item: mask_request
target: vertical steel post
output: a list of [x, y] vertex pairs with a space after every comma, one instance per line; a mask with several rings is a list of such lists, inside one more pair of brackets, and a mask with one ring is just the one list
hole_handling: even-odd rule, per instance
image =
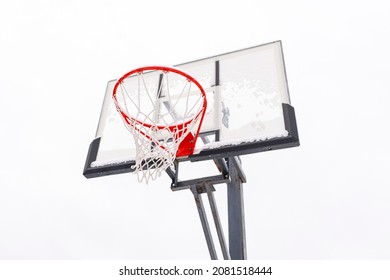
[[236, 158], [229, 158], [229, 173], [231, 181], [227, 185], [228, 189], [227, 193], [228, 197], [228, 215], [229, 237], [229, 249], [230, 255], [232, 260], [243, 260], [247, 259], [246, 243], [245, 222], [244, 212], [243, 191], [243, 182], [242, 178], [236, 157]]

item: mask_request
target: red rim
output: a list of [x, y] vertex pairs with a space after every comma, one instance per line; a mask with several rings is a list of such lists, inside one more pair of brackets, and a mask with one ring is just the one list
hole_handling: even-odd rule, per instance
[[[127, 78], [135, 74], [140, 73], [147, 71], [157, 71], [172, 72], [178, 74], [187, 78], [191, 82], [195, 84], [199, 89], [203, 98], [203, 108], [193, 119], [174, 125], [166, 127], [172, 131], [173, 131], [179, 126], [186, 127], [191, 121], [199, 116], [199, 114], [202, 114], [199, 123], [197, 131], [193, 138], [188, 144], [185, 138], [180, 145], [177, 156], [185, 156], [193, 153], [196, 142], [203, 122], [204, 116], [206, 112], [207, 104], [206, 94], [203, 88], [197, 80], [183, 71], [174, 68], [163, 66], [147, 66], [143, 67], [137, 68], [127, 73], [120, 78], [116, 83], [114, 87], [112, 97], [114, 100], [115, 105], [117, 109], [120, 113], [122, 117], [129, 125], [131, 122], [135, 122], [147, 127], [152, 127], [152, 124], [145, 123], [127, 115], [120, 106], [116, 97], [117, 91], [118, 86]], [[146, 137], [150, 139], [150, 136], [138, 130], [142, 134]], [[159, 129], [163, 129], [167, 126], [154, 126]]]

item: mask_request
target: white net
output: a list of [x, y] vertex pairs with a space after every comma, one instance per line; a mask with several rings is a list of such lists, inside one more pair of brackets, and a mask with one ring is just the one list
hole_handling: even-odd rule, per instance
[[144, 68], [137, 69], [127, 74], [118, 81], [113, 93], [113, 99], [126, 127], [133, 135], [136, 147], [135, 165], [132, 167], [137, 175], [140, 182], [154, 180], [169, 167], [173, 167], [176, 157], [186, 156], [192, 154], [206, 107], [206, 101], [203, 89], [194, 79], [178, 70], [165, 67], [156, 67], [146, 69], [157, 71], [144, 72]]

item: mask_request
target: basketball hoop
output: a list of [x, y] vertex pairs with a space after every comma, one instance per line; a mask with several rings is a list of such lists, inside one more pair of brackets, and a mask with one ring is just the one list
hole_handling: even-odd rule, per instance
[[126, 127], [130, 131], [134, 138], [136, 149], [135, 165], [132, 167], [137, 175], [140, 182], [144, 181], [148, 184], [149, 178], [153, 180], [168, 168], [172, 166], [176, 158], [191, 155], [194, 151], [195, 146], [206, 110], [207, 105], [206, 94], [199, 82], [189, 75], [177, 69], [160, 66], [148, 66], [135, 69], [121, 77], [115, 84], [112, 96], [116, 107]]

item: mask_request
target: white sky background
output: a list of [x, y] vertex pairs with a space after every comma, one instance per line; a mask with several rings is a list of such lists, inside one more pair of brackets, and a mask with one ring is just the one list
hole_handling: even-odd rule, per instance
[[[127, 174], [87, 180], [82, 174], [88, 147], [94, 136], [107, 81], [118, 77], [139, 65], [156, 64], [171, 65], [282, 39], [292, 104], [295, 108], [302, 147], [246, 156], [242, 158], [248, 181], [245, 185], [245, 201], [248, 259], [390, 259], [390, 233], [389, 124], [390, 22], [388, 4], [384, 1], [168, 1], [3, 1], [0, 5], [0, 129], [1, 165], [0, 188], [0, 259], [209, 259], [208, 252], [191, 192], [187, 191], [172, 193], [167, 175], [149, 186], [140, 185], [134, 176]], [[226, 221], [225, 186], [219, 185], [216, 192], [222, 218]]]

